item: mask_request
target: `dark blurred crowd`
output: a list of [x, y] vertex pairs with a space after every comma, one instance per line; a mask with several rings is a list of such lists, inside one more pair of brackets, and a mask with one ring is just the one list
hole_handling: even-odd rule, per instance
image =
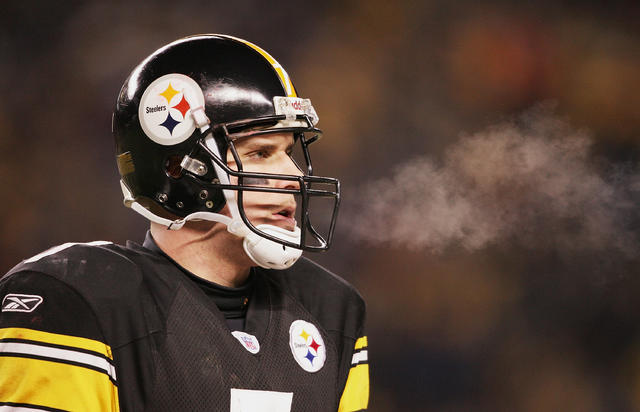
[[[148, 222], [122, 206], [111, 131], [111, 113], [122, 82], [140, 59], [165, 43], [185, 35], [206, 32], [230, 34], [253, 41], [273, 54], [290, 73], [300, 95], [313, 99], [325, 137], [312, 151], [316, 173], [342, 179], [344, 211], [357, 202], [363, 184], [389, 175], [394, 168], [422, 154], [439, 160], [458, 139], [509, 119], [542, 102], [554, 106], [555, 113], [592, 138], [594, 165], [625, 170], [634, 177], [640, 158], [640, 7], [637, 2], [396, 1], [299, 2], [219, 1], [5, 1], [0, 14], [0, 180], [1, 188], [0, 272], [50, 246], [71, 241], [109, 240], [142, 242]], [[368, 303], [373, 411], [640, 411], [640, 314], [635, 303], [640, 295], [639, 258], [632, 253], [621, 254], [606, 249], [561, 254], [552, 247], [533, 249], [504, 240], [473, 251], [454, 245], [438, 251], [367, 242], [353, 237], [341, 222], [333, 249], [316, 259], [357, 286]], [[634, 232], [639, 221], [632, 216], [628, 223]]]

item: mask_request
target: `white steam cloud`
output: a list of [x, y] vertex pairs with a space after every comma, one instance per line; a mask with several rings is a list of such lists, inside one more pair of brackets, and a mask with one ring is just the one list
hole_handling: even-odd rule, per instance
[[356, 197], [362, 204], [350, 205], [342, 219], [356, 239], [402, 247], [438, 252], [452, 245], [460, 245], [470, 251], [505, 242], [512, 242], [527, 248], [552, 248], [564, 251], [591, 251], [614, 250], [630, 257], [638, 252], [637, 236], [630, 226], [640, 207], [636, 202], [640, 181], [638, 173], [593, 160], [592, 141], [586, 132], [576, 130], [543, 106], [531, 110], [515, 121], [502, 123], [476, 134], [463, 137], [449, 148], [440, 163], [426, 156], [416, 158], [398, 167], [389, 177], [367, 184]]

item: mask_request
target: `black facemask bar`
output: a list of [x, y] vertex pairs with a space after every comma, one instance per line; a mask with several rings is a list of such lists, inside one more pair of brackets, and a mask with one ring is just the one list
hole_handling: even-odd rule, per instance
[[[332, 241], [340, 200], [340, 183], [336, 178], [314, 176], [308, 146], [319, 139], [321, 131], [314, 127], [308, 115], [298, 115], [295, 120], [306, 123], [307, 127], [270, 127], [287, 118], [283, 115], [278, 115], [247, 121], [235, 122], [217, 126], [213, 133], [225, 139], [225, 146], [229, 148], [237, 166], [237, 170], [231, 169], [226, 162], [210, 149], [204, 141], [212, 131], [206, 130], [198, 141], [198, 148], [204, 150], [213, 162], [229, 175], [237, 177], [238, 181], [237, 185], [215, 182], [201, 182], [205, 185], [221, 189], [233, 190], [237, 192], [237, 203], [239, 213], [243, 221], [250, 230], [260, 236], [287, 246], [308, 251], [323, 251], [328, 249]], [[303, 176], [244, 171], [241, 161], [234, 144], [236, 140], [260, 135], [293, 132], [296, 143], [301, 145], [306, 165], [306, 172], [296, 163], [304, 174]], [[300, 225], [301, 235], [300, 244], [293, 243], [261, 231], [254, 226], [245, 213], [243, 202], [243, 191], [250, 191], [289, 194], [300, 196], [301, 202]], [[330, 221], [326, 235], [321, 234], [311, 222], [309, 207], [311, 198], [328, 198], [333, 201]], [[244, 184], [244, 180], [263, 179], [297, 182], [298, 189], [254, 186]], [[306, 138], [305, 133], [312, 133], [311, 138]], [[192, 176], [200, 180], [200, 177]]]

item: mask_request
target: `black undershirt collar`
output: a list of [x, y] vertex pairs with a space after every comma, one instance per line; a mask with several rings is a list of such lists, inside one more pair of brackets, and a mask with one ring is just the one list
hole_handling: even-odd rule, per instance
[[143, 245], [147, 249], [157, 254], [164, 256], [170, 260], [195, 283], [199, 286], [208, 297], [212, 299], [220, 311], [221, 311], [231, 330], [244, 330], [246, 314], [254, 284], [254, 272], [253, 267], [246, 282], [241, 286], [236, 288], [226, 287], [202, 278], [196, 275], [182, 267], [158, 247], [149, 231], [147, 231]]

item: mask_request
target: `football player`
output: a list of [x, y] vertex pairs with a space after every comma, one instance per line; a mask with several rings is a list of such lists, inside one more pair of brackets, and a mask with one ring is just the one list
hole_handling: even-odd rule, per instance
[[308, 147], [319, 138], [318, 117], [309, 99], [301, 98], [284, 68], [267, 52], [248, 41], [224, 35], [197, 35], [178, 40], [155, 51], [134, 69], [122, 87], [112, 120], [125, 204], [152, 222], [142, 246], [129, 241], [124, 247], [109, 242], [65, 243], [23, 261], [0, 280], [0, 410], [148, 411], [358, 411], [367, 409], [369, 391], [367, 341], [363, 328], [365, 313], [363, 300], [353, 287], [337, 276], [301, 256], [302, 251], [325, 251], [331, 243], [339, 202], [339, 182], [334, 178], [314, 176]]

